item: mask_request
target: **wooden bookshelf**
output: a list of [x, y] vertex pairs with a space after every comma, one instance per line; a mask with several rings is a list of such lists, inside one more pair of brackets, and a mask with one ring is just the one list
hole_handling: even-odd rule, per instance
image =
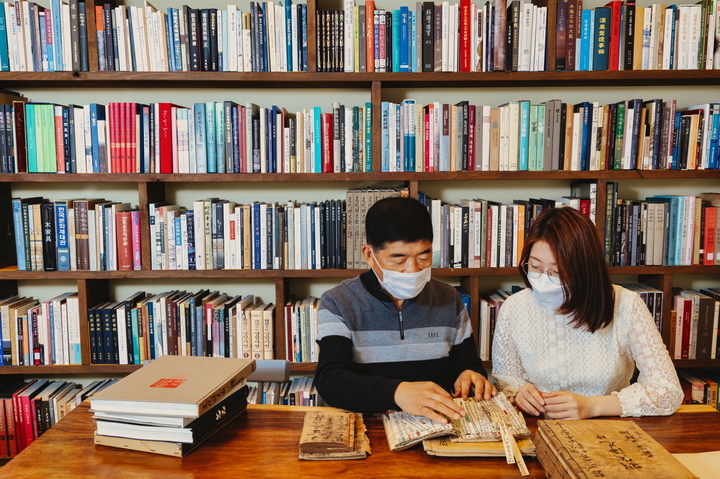
[[[196, 89], [276, 89], [292, 96], [295, 89], [312, 89], [322, 96], [322, 90], [330, 88], [343, 90], [360, 89], [367, 92], [373, 107], [373, 173], [335, 173], [313, 174], [300, 173], [152, 174], [60, 174], [38, 173], [0, 174], [0, 194], [13, 197], [13, 186], [19, 184], [54, 185], [68, 183], [80, 186], [88, 182], [109, 187], [122, 184], [136, 185], [141, 213], [143, 268], [139, 271], [97, 271], [35, 272], [0, 270], [0, 294], [16, 293], [19, 281], [63, 280], [76, 282], [80, 299], [83, 365], [73, 366], [22, 366], [0, 367], [0, 375], [69, 374], [90, 374], [129, 373], [139, 366], [91, 365], [87, 307], [109, 299], [110, 281], [197, 279], [225, 279], [258, 278], [274, 280], [274, 303], [280, 308], [290, 296], [294, 281], [305, 279], [332, 279], [338, 281], [358, 275], [360, 270], [229, 270], [173, 271], [150, 269], [150, 247], [147, 208], [149, 203], [166, 200], [166, 185], [226, 184], [287, 183], [291, 184], [342, 182], [349, 188], [370, 182], [404, 182], [413, 197], [417, 197], [422, 185], [430, 183], [458, 184], [474, 181], [501, 182], [519, 180], [540, 184], [548, 180], [598, 180], [598, 205], [604, 205], [607, 181], [626, 181], [637, 184], [647, 180], [675, 180], [686, 183], [695, 180], [720, 179], [720, 170], [533, 171], [417, 172], [380, 172], [380, 105], [388, 89], [432, 89], [437, 90], [462, 88], [471, 89], [509, 88], [518, 91], [516, 99], [529, 88], [551, 88], [558, 96], [569, 90], [586, 87], [712, 87], [720, 84], [720, 70], [578, 71], [449, 73], [317, 73], [315, 53], [315, 12], [329, 0], [308, 0], [308, 72], [273, 73], [195, 72], [114, 72], [98, 71], [95, 37], [94, 7], [99, 1], [87, 0], [90, 72], [0, 72], [0, 87], [19, 90], [31, 99], [36, 88], [58, 90], [58, 101], [62, 102], [63, 92], [102, 89], [183, 91]], [[673, 279], [683, 275], [712, 275], [720, 279], [720, 266], [610, 267], [612, 275], [636, 275], [640, 281], [661, 289], [664, 294], [663, 337], [668, 343]], [[475, 300], [484, 289], [486, 277], [520, 277], [516, 268], [439, 268], [433, 270], [433, 276], [457, 278]], [[554, 54], [555, 40], [554, 24], [556, 0], [548, 0], [548, 57]], [[280, 359], [285, 354], [283, 316], [276, 315], [275, 352]], [[720, 360], [694, 361], [674, 361], [678, 367], [720, 367]], [[313, 373], [315, 363], [293, 364], [291, 371]], [[603, 233], [606, 220], [604, 208], [597, 208], [597, 228]], [[478, 314], [476, 307], [471, 313], [471, 319], [477, 332]], [[720, 100], [698, 96], [697, 101]]]

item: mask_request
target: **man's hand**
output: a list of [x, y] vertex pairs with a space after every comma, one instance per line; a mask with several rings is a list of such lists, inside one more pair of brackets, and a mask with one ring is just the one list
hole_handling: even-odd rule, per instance
[[594, 396], [585, 396], [578, 394], [565, 391], [554, 391], [549, 393], [542, 393], [545, 400], [546, 417], [553, 419], [583, 419], [600, 416], [617, 416], [622, 414], [622, 409], [618, 395]]
[[400, 383], [395, 392], [394, 399], [396, 404], [404, 411], [411, 414], [425, 417], [439, 423], [446, 424], [448, 421], [446, 417], [456, 421], [466, 414], [464, 410], [452, 400], [450, 394], [434, 382], [426, 381], [424, 382], [404, 382]]
[[460, 374], [454, 384], [454, 398], [460, 397], [464, 400], [467, 400], [471, 391], [474, 390], [475, 398], [478, 400], [488, 400], [497, 394], [496, 388], [487, 379], [477, 372], [470, 370], [466, 370]]
[[533, 383], [529, 382], [519, 388], [515, 398], [515, 405], [521, 410], [531, 415], [537, 416], [546, 411], [544, 393], [540, 392]]

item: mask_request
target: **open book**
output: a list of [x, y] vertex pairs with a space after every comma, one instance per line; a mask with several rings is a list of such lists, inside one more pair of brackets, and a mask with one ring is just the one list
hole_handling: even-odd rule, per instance
[[491, 399], [478, 401], [472, 398], [466, 401], [459, 397], [453, 400], [464, 408], [466, 415], [459, 420], [445, 424], [438, 423], [424, 417], [412, 415], [404, 412], [390, 411], [383, 414], [383, 421], [390, 451], [400, 451], [408, 448], [426, 439], [442, 436], [455, 436], [454, 440], [461, 441], [501, 441], [503, 430], [517, 438], [530, 437], [530, 432], [526, 425], [522, 414], [515, 410], [507, 398], [503, 393], [499, 393]]

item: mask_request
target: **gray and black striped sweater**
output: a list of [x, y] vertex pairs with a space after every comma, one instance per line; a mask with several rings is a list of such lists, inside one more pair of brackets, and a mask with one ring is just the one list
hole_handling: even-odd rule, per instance
[[477, 355], [468, 314], [454, 288], [443, 282], [431, 280], [417, 297], [404, 301], [402, 310], [398, 310], [392, 300], [380, 287], [374, 272], [369, 271], [345, 281], [323, 294], [320, 303], [317, 340], [320, 349], [315, 378], [318, 392], [329, 405], [359, 412], [374, 413], [398, 408], [393, 399], [395, 390], [401, 381], [433, 381], [450, 392], [459, 374], [468, 369], [487, 375]]

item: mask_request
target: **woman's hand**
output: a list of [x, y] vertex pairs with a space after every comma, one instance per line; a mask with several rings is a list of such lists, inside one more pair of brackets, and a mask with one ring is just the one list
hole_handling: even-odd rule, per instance
[[519, 388], [515, 397], [515, 405], [521, 410], [531, 415], [538, 416], [545, 411], [545, 404], [544, 393], [538, 390], [533, 383], [529, 382]]
[[554, 392], [542, 394], [545, 400], [546, 417], [553, 419], [583, 419], [600, 416], [618, 416], [622, 414], [622, 410], [620, 401], [617, 395], [596, 396], [585, 396], [578, 394], [565, 391], [552, 391]]
[[460, 397], [464, 400], [467, 400], [471, 391], [474, 390], [474, 395], [477, 400], [489, 400], [498, 393], [494, 385], [490, 381], [480, 374], [471, 370], [466, 370], [460, 374], [454, 384], [454, 398]]

